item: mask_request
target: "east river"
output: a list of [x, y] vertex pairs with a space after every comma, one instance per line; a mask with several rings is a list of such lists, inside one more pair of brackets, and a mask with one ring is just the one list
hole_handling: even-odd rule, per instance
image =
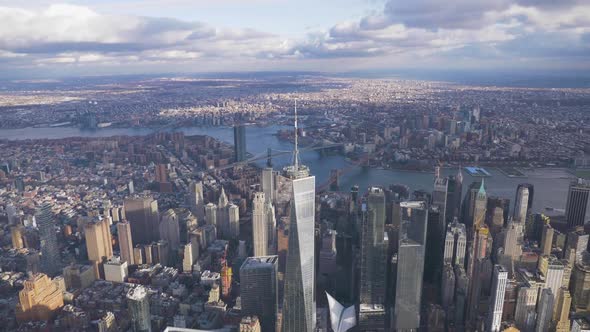
[[[432, 191], [433, 173], [396, 170], [366, 169], [350, 164], [343, 156], [337, 155], [322, 156], [316, 151], [302, 151], [301, 156], [302, 162], [310, 167], [312, 172], [316, 177], [316, 183], [321, 184], [328, 181], [330, 170], [336, 168], [345, 170], [340, 179], [341, 190], [347, 190], [353, 185], [359, 185], [362, 190], [372, 185], [406, 184], [413, 190], [423, 189]], [[508, 177], [495, 168], [485, 168], [492, 174], [485, 181], [488, 194], [508, 198], [513, 202], [517, 185], [523, 182], [531, 183], [535, 186], [533, 208], [533, 212], [541, 212], [547, 207], [561, 209], [565, 207], [569, 182], [574, 176], [565, 169], [557, 169], [549, 168], [525, 170], [525, 178], [512, 178]], [[0, 129], [0, 139], [18, 140], [33, 139], [57, 139], [71, 137], [106, 137], [120, 135], [141, 136], [153, 133], [157, 129], [147, 128], [105, 128], [94, 130], [83, 130], [72, 127], [46, 127], [42, 128]], [[275, 151], [291, 151], [293, 146], [290, 142], [280, 140], [274, 134], [283, 127], [274, 126], [264, 127], [251, 126], [246, 128], [247, 150], [253, 155], [258, 156], [265, 155], [268, 147]], [[208, 135], [223, 141], [233, 144], [233, 130], [229, 127], [189, 127], [185, 128], [175, 128], [174, 131], [181, 131], [188, 135]], [[291, 162], [291, 155], [287, 153], [273, 158], [274, 169], [279, 169]], [[470, 183], [478, 179], [463, 172], [464, 180], [464, 193]], [[443, 175], [455, 174], [458, 169], [443, 169]], [[266, 159], [261, 159], [256, 162], [261, 166], [266, 163]]]

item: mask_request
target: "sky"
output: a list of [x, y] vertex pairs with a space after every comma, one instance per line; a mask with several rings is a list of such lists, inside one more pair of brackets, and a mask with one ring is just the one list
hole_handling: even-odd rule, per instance
[[590, 0], [280, 0], [73, 0], [68, 2], [43, 0], [10, 1], [0, 0], [0, 75], [7, 77], [40, 77], [85, 75], [221, 72], [226, 71], [308, 71], [335, 72], [394, 70], [436, 70], [561, 71], [590, 72]]

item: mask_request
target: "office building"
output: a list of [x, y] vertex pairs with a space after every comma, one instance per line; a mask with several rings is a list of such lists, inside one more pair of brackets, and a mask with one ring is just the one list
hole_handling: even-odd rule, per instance
[[534, 322], [531, 322], [529, 318], [530, 318], [532, 314], [535, 314], [536, 305], [538, 297], [539, 290], [538, 286], [527, 282], [523, 282], [520, 286], [518, 290], [517, 300], [515, 312], [515, 323], [516, 327], [523, 331], [531, 331], [534, 327]]
[[208, 203], [205, 207], [205, 219], [206, 225], [212, 225], [218, 228], [217, 223], [218, 218], [217, 217], [217, 207], [216, 205], [212, 203]]
[[15, 226], [10, 227], [11, 235], [12, 248], [17, 249], [19, 249], [24, 248], [24, 244], [23, 237], [24, 227], [19, 224]]
[[260, 332], [262, 331], [259, 319], [255, 316], [246, 316], [241, 319], [239, 326], [239, 332]]
[[362, 302], [359, 306], [358, 320], [357, 325], [357, 330], [361, 332], [379, 332], [386, 331], [385, 327], [386, 319], [386, 310], [384, 305], [380, 304], [362, 304]]
[[229, 230], [229, 201], [224, 189], [224, 187], [221, 187], [221, 192], [219, 198], [218, 197], [217, 211], [216, 215], [217, 221], [216, 225], [218, 234], [219, 237], [224, 239], [228, 238]]
[[545, 224], [543, 227], [542, 236], [540, 246], [541, 251], [543, 255], [550, 255], [551, 253], [553, 240], [554, 230], [551, 226], [550, 224]]
[[440, 220], [439, 221], [439, 228], [441, 233], [443, 232], [446, 224], [446, 211], [448, 196], [448, 178], [436, 177], [434, 183], [434, 189], [432, 193], [431, 207], [436, 207], [438, 211]]
[[442, 279], [441, 286], [441, 292], [442, 304], [443, 308], [448, 309], [452, 305], [454, 301], [455, 287], [456, 282], [455, 277], [455, 273], [452, 265], [448, 264], [444, 264], [443, 269]]
[[[581, 261], [584, 255], [587, 251], [590, 235], [586, 234], [583, 229], [578, 227], [578, 228], [568, 233], [567, 236], [564, 253], [567, 254], [573, 250], [575, 253], [574, 260], [572, 263]], [[564, 258], [570, 259], [566, 255]]]
[[519, 223], [525, 223], [527, 215], [529, 208], [529, 189], [525, 186], [520, 185], [517, 189], [513, 217], [513, 221]]
[[63, 269], [63, 276], [65, 285], [67, 290], [82, 290], [86, 288], [92, 284], [96, 279], [95, 271], [94, 266], [88, 265], [70, 264]]
[[504, 256], [508, 257], [513, 261], [518, 261], [522, 253], [522, 244], [524, 233], [524, 229], [523, 224], [512, 221], [508, 225], [507, 229], [505, 230], [504, 243], [503, 250], [504, 248]]
[[549, 331], [551, 324], [554, 306], [554, 297], [553, 293], [550, 288], [546, 288], [541, 291], [541, 295], [537, 307], [537, 314], [536, 321], [535, 332], [542, 332]]
[[150, 306], [149, 295], [146, 288], [143, 286], [137, 286], [128, 290], [126, 295], [129, 314], [133, 331], [140, 332], [151, 332], [151, 323]]
[[359, 298], [361, 304], [385, 304], [385, 297], [387, 246], [387, 235], [384, 231], [385, 219], [385, 195], [382, 189], [374, 187], [369, 189], [367, 197], [362, 206], [361, 235], [360, 278], [359, 282], [360, 286]]
[[265, 206], [265, 194], [262, 192], [256, 192], [253, 199], [252, 204], [252, 219], [253, 241], [253, 248], [254, 256], [266, 256], [268, 248], [268, 223]]
[[203, 224], [205, 221], [204, 208], [203, 187], [203, 183], [200, 181], [194, 181], [189, 184], [188, 201], [189, 206], [192, 213], [197, 219], [198, 224]]
[[562, 286], [564, 271], [564, 266], [561, 261], [554, 257], [549, 257], [546, 273], [544, 275], [545, 279], [545, 283], [544, 288], [548, 288], [552, 290], [552, 294], [556, 295]]
[[234, 158], [236, 162], [241, 162], [246, 160], [246, 152], [247, 154], [246, 145], [246, 131], [245, 126], [241, 125], [235, 125], [233, 129], [234, 129]]
[[126, 221], [121, 221], [116, 224], [117, 231], [118, 235], [118, 240], [121, 260], [126, 262], [130, 265], [134, 265], [135, 263], [133, 252], [133, 242], [130, 224]]
[[503, 310], [505, 293], [508, 275], [508, 271], [501, 265], [495, 265], [494, 267], [492, 283], [490, 304], [487, 323], [487, 331], [494, 332], [500, 331], [502, 319], [502, 314]]
[[234, 204], [230, 204], [228, 207], [229, 229], [229, 233], [227, 237], [234, 240], [238, 239], [240, 231], [240, 221], [239, 206], [238, 206]]
[[86, 246], [87, 248], [88, 259], [94, 264], [97, 278], [104, 278], [104, 274], [102, 270], [102, 263], [113, 256], [112, 243], [112, 239], [107, 219], [96, 219], [86, 223], [84, 229]]
[[570, 183], [566, 205], [566, 218], [567, 222], [570, 227], [583, 226], [585, 223], [588, 201], [590, 194], [590, 183], [586, 180], [579, 179]]
[[38, 273], [34, 275], [23, 283], [23, 288], [19, 293], [19, 302], [16, 306], [15, 312], [17, 321], [21, 322], [30, 321], [48, 321], [53, 317], [64, 304], [62, 291], [58, 287], [47, 275]]
[[121, 283], [125, 282], [128, 275], [128, 265], [126, 261], [122, 261], [119, 257], [113, 256], [112, 258], [105, 262], [103, 266], [104, 270], [105, 280], [113, 282]]
[[308, 167], [300, 163], [299, 159], [298, 142], [297, 113], [295, 107], [295, 145], [293, 158], [294, 164], [284, 168], [284, 177], [290, 180], [291, 188], [291, 205], [288, 248], [286, 260], [286, 266], [284, 292], [284, 300], [282, 320], [282, 332], [311, 332], [315, 330], [316, 323], [315, 278], [315, 250], [314, 246], [315, 236], [315, 177], [310, 175]]
[[447, 226], [446, 236], [445, 236], [444, 259], [444, 263], [454, 265], [458, 264], [464, 267], [465, 261], [466, 250], [467, 242], [467, 233], [466, 228], [464, 224], [458, 222], [456, 217], [453, 222]]
[[412, 201], [410, 202], [401, 202], [400, 206], [402, 209], [403, 219], [400, 232], [397, 267], [393, 329], [398, 330], [405, 330], [418, 329], [420, 326], [420, 316], [424, 266], [426, 237], [428, 220], [428, 208], [425, 202], [419, 201]]
[[183, 260], [182, 264], [183, 268], [183, 272], [188, 272], [188, 273], [192, 272], [193, 265], [196, 260], [198, 256], [198, 245], [195, 240], [194, 242], [190, 242], [184, 245], [183, 250]]
[[570, 313], [572, 299], [570, 293], [567, 288], [563, 287], [559, 289], [556, 298], [556, 304], [553, 316], [553, 321], [555, 324], [556, 332], [568, 332], [570, 327], [570, 321], [569, 317]]
[[169, 209], [162, 214], [159, 226], [160, 239], [168, 242], [169, 247], [170, 251], [175, 252], [179, 249], [180, 245], [180, 232], [179, 219], [177, 215], [173, 209]]
[[272, 167], [267, 167], [262, 170], [262, 190], [265, 195], [266, 201], [270, 203], [274, 203], [275, 197], [275, 175]]
[[590, 298], [590, 263], [586, 259], [582, 259], [574, 264], [570, 282], [570, 292], [572, 297], [572, 301], [573, 309], [581, 309], [586, 310], [586, 306], [588, 305]]
[[256, 315], [261, 319], [262, 331], [275, 331], [278, 309], [278, 281], [277, 277], [278, 267], [278, 256], [263, 256], [261, 257], [250, 257], [245, 260], [240, 269], [240, 289], [241, 295], [242, 313], [246, 315]]
[[456, 176], [449, 176], [447, 182], [447, 205], [445, 209], [446, 219], [447, 224], [451, 222], [455, 217], [460, 218], [461, 216], [460, 211], [461, 213], [462, 192], [463, 176], [460, 168], [459, 168]]
[[124, 200], [124, 207], [126, 219], [127, 219], [131, 226], [132, 238], [135, 244], [146, 244], [159, 239], [159, 219], [158, 205], [157, 201], [150, 197], [141, 197], [139, 198], [128, 198]]
[[39, 234], [41, 257], [41, 271], [51, 276], [52, 276], [59, 272], [61, 268], [60, 249], [57, 240], [57, 236], [55, 226], [55, 222], [51, 204], [49, 203], [45, 203], [38, 208], [37, 207], [35, 218], [39, 230]]
[[474, 182], [470, 185], [466, 196], [465, 196], [463, 208], [463, 220], [467, 228], [475, 230], [482, 226], [485, 220], [485, 217], [487, 205], [487, 195], [485, 188], [484, 179], [480, 182]]

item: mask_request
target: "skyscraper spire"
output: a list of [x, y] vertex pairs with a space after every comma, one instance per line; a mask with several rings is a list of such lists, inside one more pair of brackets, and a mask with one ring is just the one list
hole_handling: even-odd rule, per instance
[[299, 161], [298, 140], [298, 129], [297, 108], [297, 100], [295, 100], [294, 113], [294, 127], [295, 131], [294, 136], [294, 147], [293, 156], [294, 170], [297, 172], [299, 168]]

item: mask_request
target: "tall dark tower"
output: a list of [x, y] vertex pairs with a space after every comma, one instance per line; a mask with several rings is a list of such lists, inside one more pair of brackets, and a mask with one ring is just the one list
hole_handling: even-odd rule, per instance
[[569, 227], [584, 226], [590, 192], [590, 182], [579, 179], [571, 183], [569, 188], [566, 206], [566, 219]]
[[234, 125], [234, 157], [236, 162], [240, 162], [246, 160], [246, 143], [245, 126], [241, 125]]
[[45, 203], [37, 208], [35, 217], [39, 230], [40, 238], [41, 260], [41, 270], [48, 275], [53, 276], [60, 271], [60, 252], [55, 229], [55, 219], [52, 211], [52, 207], [50, 203]]

